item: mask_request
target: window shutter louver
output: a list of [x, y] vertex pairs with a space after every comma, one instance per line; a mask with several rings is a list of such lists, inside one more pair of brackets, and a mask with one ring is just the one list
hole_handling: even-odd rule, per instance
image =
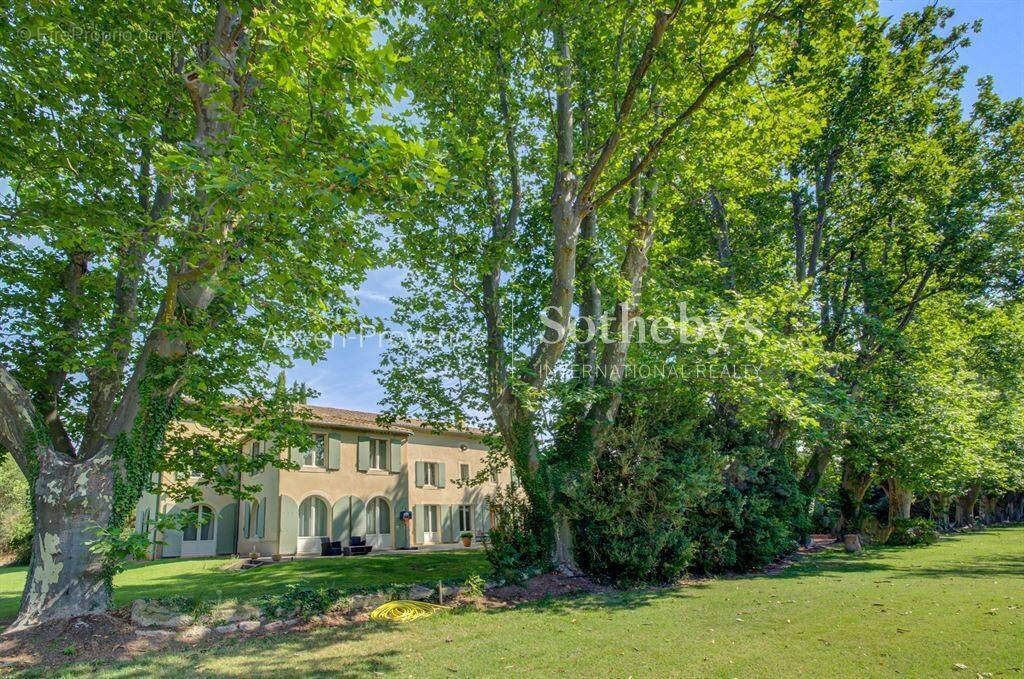
[[360, 436], [358, 439], [357, 450], [357, 470], [364, 472], [368, 470], [370, 465], [370, 438], [365, 436]]
[[444, 488], [446, 485], [446, 468], [445, 463], [437, 463], [437, 474], [436, 487], [440, 488]]
[[328, 443], [328, 451], [327, 470], [336, 470], [340, 469], [341, 450], [341, 435], [336, 433], [330, 433]]
[[415, 483], [416, 487], [423, 487], [425, 482], [425, 474], [424, 463], [421, 461], [417, 461], [415, 464]]
[[402, 441], [399, 439], [392, 439], [390, 442], [389, 461], [388, 466], [389, 471], [393, 473], [400, 473], [402, 464], [401, 459]]

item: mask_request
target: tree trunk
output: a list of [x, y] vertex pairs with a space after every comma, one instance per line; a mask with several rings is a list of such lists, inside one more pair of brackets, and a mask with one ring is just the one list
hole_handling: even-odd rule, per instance
[[973, 524], [973, 516], [975, 507], [980, 490], [976, 485], [966, 493], [956, 499], [956, 512], [955, 521], [957, 527], [965, 527]]
[[909, 519], [911, 508], [914, 498], [913, 493], [895, 478], [889, 478], [882, 485], [884, 491], [887, 497], [889, 505], [888, 512], [888, 521], [889, 527], [893, 525], [895, 519]]
[[109, 522], [113, 495], [113, 471], [112, 458], [109, 448], [89, 460], [78, 462], [48, 447], [37, 451], [40, 472], [34, 486], [34, 530], [31, 560], [19, 614], [10, 630], [27, 628], [44, 622], [104, 611], [109, 607], [111, 592], [102, 557], [90, 551], [88, 543], [96, 538], [95, 528], [106, 528]]
[[948, 512], [951, 501], [949, 494], [945, 493], [933, 493], [929, 495], [929, 513], [930, 519], [936, 523], [942, 529], [946, 529], [949, 527]]
[[802, 476], [799, 483], [799, 487], [809, 505], [812, 503], [825, 473], [832, 459], [833, 451], [829, 442], [825, 442], [816, 446], [807, 462]]
[[834, 531], [837, 537], [841, 538], [847, 533], [859, 533], [861, 528], [862, 510], [863, 499], [872, 481], [872, 473], [858, 470], [853, 464], [846, 462], [843, 467], [842, 479], [839, 490], [840, 506], [841, 514]]

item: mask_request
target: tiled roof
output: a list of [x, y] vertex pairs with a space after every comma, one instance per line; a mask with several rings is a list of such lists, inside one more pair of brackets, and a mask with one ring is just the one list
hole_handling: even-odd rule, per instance
[[397, 420], [391, 425], [378, 422], [379, 414], [317, 405], [303, 405], [297, 407], [308, 411], [310, 416], [301, 418], [307, 423], [325, 426], [333, 426], [358, 429], [368, 431], [411, 434], [416, 431], [458, 434], [477, 437], [485, 433], [477, 428], [453, 429], [449, 428], [437, 430], [425, 421], [416, 419], [407, 419]]

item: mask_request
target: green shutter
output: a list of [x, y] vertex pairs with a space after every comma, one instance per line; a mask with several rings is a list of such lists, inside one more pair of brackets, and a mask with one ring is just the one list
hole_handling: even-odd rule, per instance
[[235, 550], [235, 533], [238, 526], [237, 501], [222, 508], [219, 514], [216, 527], [216, 553], [219, 555], [233, 554]]
[[455, 536], [452, 511], [454, 506], [448, 505], [443, 505], [439, 507], [441, 525], [442, 523], [442, 542], [455, 542]]
[[343, 545], [347, 545], [351, 536], [351, 509], [352, 499], [349, 495], [341, 498], [334, 504], [333, 513], [332, 529], [331, 533], [334, 540], [341, 541]]
[[280, 495], [280, 504], [279, 539], [278, 554], [295, 554], [297, 550], [298, 512], [298, 505], [294, 499], [286, 495]]
[[263, 497], [259, 502], [257, 506], [256, 517], [256, 537], [262, 539], [265, 535], [265, 528], [267, 508], [267, 498]]
[[359, 537], [366, 535], [366, 516], [365, 505], [359, 497], [352, 496], [351, 525], [352, 536]]
[[340, 469], [341, 450], [341, 438], [340, 434], [334, 433], [329, 434], [327, 468], [330, 470], [336, 470]]
[[402, 441], [399, 439], [392, 439], [390, 443], [390, 451], [388, 468], [390, 472], [396, 473], [400, 473], [402, 465], [401, 458]]
[[393, 517], [394, 526], [393, 530], [394, 540], [394, 546], [397, 548], [405, 548], [409, 546], [409, 530], [405, 523], [400, 517], [401, 512], [406, 510], [407, 506], [404, 500], [399, 500], [394, 503], [393, 510]]
[[242, 537], [248, 539], [250, 536], [252, 521], [252, 502], [246, 502], [244, 507], [242, 527]]
[[357, 470], [365, 472], [369, 469], [370, 463], [370, 438], [365, 436], [358, 437], [357, 452]]
[[302, 466], [303, 462], [303, 452], [300, 448], [296, 447], [290, 447], [289, 450], [289, 458], [292, 463]]
[[446, 470], [445, 463], [438, 463], [437, 468], [438, 472], [437, 485], [438, 488], [444, 488], [446, 485]]
[[486, 504], [483, 500], [480, 504], [474, 506], [475, 518], [473, 525], [474, 525], [474, 530], [480, 532], [486, 532], [487, 530], [485, 521], [486, 513]]
[[424, 463], [421, 461], [417, 461], [415, 464], [415, 483], [416, 487], [424, 487], [425, 473]]
[[413, 535], [415, 543], [423, 543], [424, 521], [424, 516], [423, 505], [416, 505], [414, 508], [413, 531]]

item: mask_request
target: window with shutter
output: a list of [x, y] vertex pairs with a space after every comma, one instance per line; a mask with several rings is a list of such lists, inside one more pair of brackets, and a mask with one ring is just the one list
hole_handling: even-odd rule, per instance
[[429, 462], [424, 464], [424, 481], [423, 485], [436, 487], [438, 486], [439, 472], [437, 463]]

